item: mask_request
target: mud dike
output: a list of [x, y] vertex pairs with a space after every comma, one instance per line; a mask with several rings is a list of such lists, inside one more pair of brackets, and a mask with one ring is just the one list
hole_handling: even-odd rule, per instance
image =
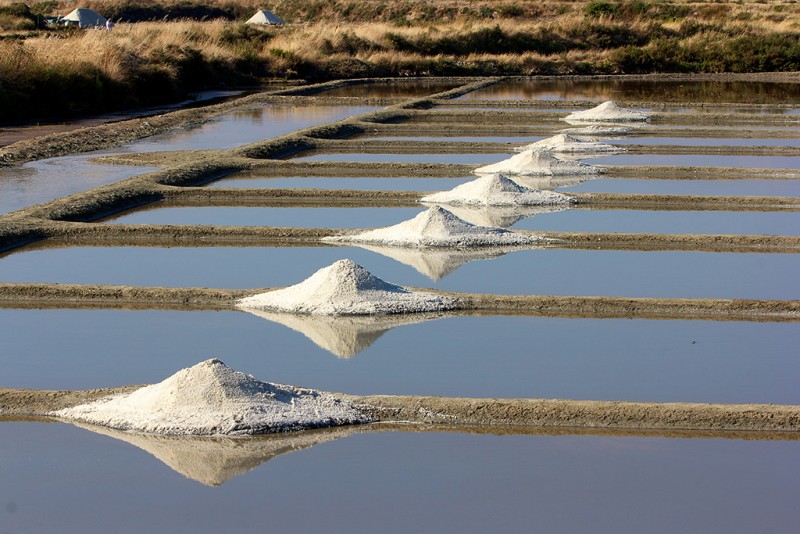
[[[447, 141], [448, 136], [553, 136], [572, 127], [562, 120], [569, 113], [549, 111], [552, 105], [536, 101], [456, 100], [461, 96], [503, 81], [492, 78], [466, 81], [457, 89], [414, 99], [326, 98], [325, 91], [354, 83], [384, 83], [379, 80], [336, 82], [261, 94], [201, 110], [184, 111], [20, 143], [5, 148], [0, 155], [7, 163], [109, 146], [236, 110], [277, 103], [340, 103], [384, 105], [383, 109], [231, 149], [133, 154], [100, 158], [104, 163], [160, 166], [160, 170], [0, 216], [0, 253], [55, 247], [97, 246], [188, 247], [331, 247], [327, 239], [375, 230], [362, 229], [135, 224], [106, 224], [102, 219], [142, 207], [418, 207], [424, 194], [414, 191], [285, 188], [209, 188], [204, 186], [232, 175], [255, 174], [262, 177], [335, 177], [406, 178], [457, 177], [471, 174], [479, 165], [452, 163], [377, 163], [295, 160], [303, 156], [333, 154], [512, 154], [518, 143]], [[439, 428], [502, 428], [523, 432], [550, 427], [623, 431], [751, 432], [794, 440], [800, 427], [800, 406], [677, 404], [527, 399], [520, 400], [417, 397], [345, 396], [370, 415], [369, 422], [387, 424], [402, 421]], [[456, 304], [441, 313], [456, 315], [512, 315], [780, 322], [800, 320], [800, 300], [649, 298], [476, 294], [412, 288], [427, 291]], [[238, 300], [278, 288], [253, 288], [248, 290], [19, 283], [0, 283], [0, 308], [234, 309]], [[510, 251], [532, 248], [655, 251], [671, 250], [713, 252], [792, 254], [800, 253], [800, 236], [726, 235], [529, 231], [518, 230], [530, 243], [505, 248]], [[799, 139], [798, 115], [764, 113], [764, 105], [737, 105], [734, 113], [712, 113], [725, 105], [702, 105], [708, 113], [679, 113], [686, 103], [620, 102], [625, 106], [654, 109], [650, 120], [629, 135], [648, 137], [756, 137], [766, 139]], [[766, 212], [800, 211], [800, 199], [794, 197], [569, 193], [571, 210], [656, 210]], [[604, 178], [663, 180], [795, 180], [800, 172], [794, 169], [596, 165]], [[39, 391], [0, 389], [0, 415], [39, 416], [133, 388], [98, 391]], [[623, 149], [633, 155], [800, 156], [797, 146], [699, 146], [635, 144], [635, 139]], [[558, 108], [577, 111], [597, 103], [577, 100], [559, 102]], [[429, 141], [382, 139], [401, 136], [443, 138]], [[557, 186], [559, 177], [546, 177]]]

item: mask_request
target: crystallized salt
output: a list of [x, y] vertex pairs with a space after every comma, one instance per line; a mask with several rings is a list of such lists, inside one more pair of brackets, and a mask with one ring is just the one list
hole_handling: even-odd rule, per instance
[[541, 237], [521, 234], [500, 228], [477, 226], [462, 220], [449, 211], [439, 206], [434, 206], [411, 219], [393, 226], [367, 231], [362, 233], [324, 238], [325, 241], [372, 244], [407, 247], [466, 247], [512, 245], [521, 245], [542, 242]]
[[368, 418], [347, 402], [329, 393], [285, 385], [262, 382], [248, 375], [232, 370], [219, 360], [211, 359], [178, 372], [160, 383], [144, 387], [133, 392], [109, 397], [90, 403], [54, 412], [54, 416], [122, 430], [158, 434], [185, 435], [246, 435], [298, 430], [368, 422]]
[[488, 174], [501, 173], [511, 175], [545, 175], [549, 176], [558, 175], [593, 174], [599, 173], [600, 169], [580, 162], [561, 160], [548, 151], [532, 150], [527, 150], [500, 162], [475, 169], [474, 174]]
[[551, 191], [543, 191], [532, 189], [522, 186], [501, 174], [490, 174], [458, 186], [451, 190], [428, 195], [422, 198], [422, 202], [462, 205], [505, 206], [523, 205], [528, 206], [541, 206], [564, 205], [573, 203], [574, 199], [566, 195]]
[[572, 113], [563, 119], [568, 122], [574, 121], [623, 122], [634, 122], [647, 121], [650, 114], [622, 108], [613, 101], [607, 101], [591, 109]]
[[623, 152], [624, 148], [598, 142], [586, 141], [568, 134], [562, 133], [525, 146], [513, 149], [518, 152], [527, 150], [545, 150], [557, 153], [577, 153], [586, 154], [616, 152]]
[[319, 270], [303, 282], [283, 289], [270, 291], [238, 300], [237, 306], [244, 309], [252, 309], [321, 315], [358, 315], [410, 313], [437, 311], [455, 308], [458, 304], [456, 299], [426, 292], [414, 291], [383, 281], [352, 261], [345, 258]]

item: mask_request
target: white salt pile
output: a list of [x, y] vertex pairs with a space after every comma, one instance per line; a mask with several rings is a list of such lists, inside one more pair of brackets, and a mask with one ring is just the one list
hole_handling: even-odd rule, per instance
[[623, 152], [623, 148], [607, 144], [590, 141], [586, 141], [568, 134], [562, 133], [522, 147], [515, 148], [514, 151], [521, 152], [527, 150], [544, 150], [557, 153], [579, 153], [583, 155], [588, 154], [616, 152]]
[[575, 201], [567, 195], [550, 191], [543, 191], [532, 189], [522, 186], [503, 175], [498, 173], [480, 177], [475, 180], [458, 186], [451, 190], [428, 195], [422, 198], [422, 202], [462, 205], [503, 206], [513, 206], [517, 205], [538, 206], [567, 205]]
[[563, 119], [568, 122], [575, 121], [617, 122], [641, 122], [649, 120], [649, 114], [622, 108], [613, 101], [607, 101], [591, 109], [572, 113]]
[[323, 239], [327, 241], [372, 244], [407, 247], [474, 247], [508, 245], [521, 245], [542, 242], [538, 236], [524, 235], [500, 228], [477, 226], [462, 220], [449, 211], [439, 206], [434, 206], [409, 220], [389, 227], [372, 230], [357, 234], [337, 236]]
[[50, 414], [59, 417], [122, 430], [158, 434], [185, 435], [247, 435], [299, 430], [369, 422], [368, 418], [347, 402], [329, 393], [285, 385], [262, 382], [248, 375], [232, 370], [219, 360], [211, 359], [178, 372], [160, 383], [144, 387], [131, 393], [112, 396], [90, 403], [58, 411]]
[[545, 175], [549, 176], [558, 175], [593, 174], [599, 173], [600, 169], [580, 162], [561, 160], [548, 151], [527, 150], [500, 162], [475, 169], [474, 174], [489, 174], [500, 173], [510, 175]]
[[411, 313], [439, 311], [455, 308], [458, 303], [456, 299], [425, 292], [411, 290], [385, 282], [350, 260], [346, 259], [337, 261], [330, 266], [319, 270], [303, 282], [283, 289], [270, 291], [238, 300], [237, 306], [244, 309], [251, 309], [322, 315], [358, 315]]

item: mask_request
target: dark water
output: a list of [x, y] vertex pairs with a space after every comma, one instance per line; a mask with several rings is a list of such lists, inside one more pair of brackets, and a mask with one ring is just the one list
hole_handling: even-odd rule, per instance
[[456, 88], [465, 84], [458, 82], [451, 82], [419, 79], [412, 81], [398, 81], [386, 83], [369, 83], [355, 84], [325, 91], [317, 94], [327, 97], [396, 98], [405, 98], [422, 97]]
[[[783, 104], [800, 101], [800, 83], [738, 82], [694, 82], [661, 80], [657, 81], [636, 81], [619, 79], [583, 81], [567, 80], [542, 81], [536, 80], [510, 80], [464, 95], [461, 99], [526, 99], [549, 100], [584, 99], [602, 101], [611, 99], [674, 102], [702, 102], [712, 104], [728, 103]], [[776, 108], [774, 112], [783, 114], [784, 108]]]

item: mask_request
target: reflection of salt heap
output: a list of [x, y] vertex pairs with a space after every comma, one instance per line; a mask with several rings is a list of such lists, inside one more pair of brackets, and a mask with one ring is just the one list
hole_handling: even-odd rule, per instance
[[400, 314], [372, 316], [328, 316], [289, 314], [248, 309], [248, 312], [267, 320], [281, 324], [304, 335], [318, 346], [340, 358], [351, 358], [370, 346], [389, 330], [402, 326], [424, 322], [440, 318], [443, 314], [437, 313]]
[[367, 231], [359, 234], [338, 236], [323, 239], [329, 241], [376, 244], [381, 245], [409, 247], [465, 247], [511, 245], [521, 245], [542, 242], [538, 236], [525, 235], [498, 228], [475, 226], [460, 219], [447, 210], [437, 205], [411, 219], [393, 226]]
[[625, 150], [622, 148], [607, 144], [596, 142], [586, 141], [570, 135], [562, 133], [525, 146], [513, 149], [518, 152], [527, 150], [545, 150], [557, 153], [569, 153], [592, 154], [597, 153], [620, 152]]
[[[463, 205], [448, 205], [448, 209], [459, 218], [469, 223], [481, 226], [510, 228], [521, 220], [545, 213], [554, 213], [571, 208], [569, 204], [542, 206], [497, 206]], [[543, 244], [546, 239], [542, 239]]]
[[475, 169], [475, 174], [489, 174], [500, 173], [512, 175], [545, 175], [549, 176], [556, 175], [595, 174], [601, 171], [597, 168], [580, 162], [561, 160], [547, 151], [527, 150], [500, 162]]
[[307, 389], [258, 381], [254, 378], [232, 370], [219, 360], [211, 359], [179, 372], [161, 382], [129, 393], [113, 396], [90, 403], [54, 412], [55, 416], [122, 430], [159, 434], [190, 435], [244, 435], [298, 430], [368, 422], [367, 418], [348, 403], [328, 393]]
[[352, 261], [345, 259], [336, 262], [330, 266], [319, 270], [306, 280], [296, 285], [241, 299], [236, 304], [241, 308], [251, 308], [265, 310], [322, 315], [360, 315], [429, 312], [454, 308], [457, 302], [455, 299], [424, 292], [410, 290], [383, 281]]
[[580, 135], [585, 138], [597, 138], [613, 136], [624, 136], [632, 131], [631, 127], [600, 125], [593, 125], [579, 128], [569, 128], [561, 130], [562, 133], [577, 135]]
[[422, 274], [433, 280], [438, 280], [456, 270], [466, 263], [473, 261], [491, 259], [501, 256], [518, 249], [514, 247], [449, 248], [421, 248], [399, 247], [359, 244], [361, 248], [383, 255], [413, 268]]
[[308, 431], [297, 433], [282, 433], [244, 438], [221, 436], [184, 436], [141, 434], [121, 431], [91, 425], [77, 424], [76, 426], [129, 443], [149, 453], [172, 469], [188, 478], [209, 486], [219, 486], [229, 479], [245, 473], [278, 456], [351, 435], [360, 431], [353, 426]]
[[573, 121], [606, 122], [641, 122], [649, 120], [649, 114], [622, 108], [613, 101], [607, 101], [591, 109], [572, 113], [563, 119], [568, 122]]
[[507, 206], [521, 205], [530, 206], [542, 206], [565, 205], [575, 201], [567, 195], [550, 191], [540, 191], [522, 186], [501, 174], [488, 175], [458, 186], [450, 190], [429, 195], [422, 198], [422, 202], [462, 205]]

